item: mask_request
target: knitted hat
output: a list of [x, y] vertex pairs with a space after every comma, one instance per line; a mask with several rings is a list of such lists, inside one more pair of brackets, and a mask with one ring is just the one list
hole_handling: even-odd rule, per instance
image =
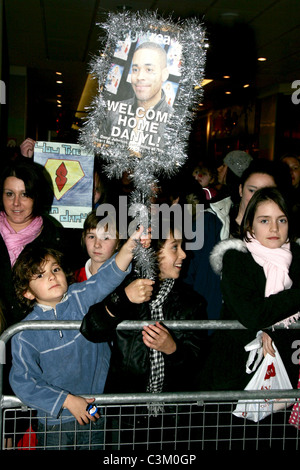
[[244, 171], [245, 170], [246, 170], [253, 159], [252, 158], [249, 154], [243, 151], [237, 150], [235, 150], [230, 152], [225, 156], [224, 161], [224, 162], [236, 176], [241, 177]]

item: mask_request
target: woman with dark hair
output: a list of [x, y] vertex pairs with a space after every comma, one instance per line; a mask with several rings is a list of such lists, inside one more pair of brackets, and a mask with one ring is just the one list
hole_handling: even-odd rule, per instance
[[240, 197], [239, 202], [234, 204], [229, 196], [224, 199], [210, 204], [210, 206], [204, 213], [204, 229], [203, 246], [199, 249], [191, 251], [187, 265], [185, 282], [189, 284], [201, 295], [203, 295], [207, 302], [207, 310], [209, 319], [219, 319], [222, 305], [222, 299], [220, 281], [220, 276], [215, 273], [212, 269], [209, 260], [210, 254], [216, 244], [223, 240], [240, 237], [240, 227], [243, 216], [249, 201], [257, 190], [263, 187], [280, 185], [279, 173], [277, 167], [274, 162], [262, 159], [252, 161], [242, 174], [237, 185], [237, 193]]
[[240, 237], [240, 228], [243, 217], [248, 204], [254, 193], [259, 189], [266, 187], [276, 187], [287, 197], [290, 191], [289, 176], [282, 164], [264, 159], [259, 159], [250, 163], [249, 167], [243, 172], [238, 189], [240, 198], [238, 204], [233, 204], [230, 213], [230, 234], [234, 237]]
[[21, 310], [15, 298], [12, 280], [12, 267], [25, 246], [29, 244], [41, 244], [65, 251], [67, 246], [66, 240], [64, 241], [64, 230], [55, 219], [51, 218], [47, 213], [52, 203], [53, 195], [50, 179], [44, 168], [28, 159], [12, 161], [3, 171], [0, 178], [0, 188], [2, 196], [0, 202], [0, 253], [1, 257], [0, 270], [0, 296], [5, 306], [7, 316], [6, 321], [7, 326], [19, 321], [27, 314]]
[[[221, 320], [237, 320], [247, 329], [218, 331], [214, 335], [211, 356], [208, 363], [215, 365], [208, 373], [207, 384], [213, 390], [243, 390], [252, 377], [246, 373], [245, 367], [248, 353], [244, 350], [244, 346], [254, 339], [258, 331], [266, 329], [267, 333], [263, 335], [265, 352], [274, 353], [271, 343], [272, 338], [282, 358], [293, 386], [297, 387], [298, 377], [298, 361], [292, 361], [295, 345], [294, 341], [299, 338], [299, 330], [289, 329], [289, 324], [297, 319], [300, 308], [300, 246], [289, 240], [289, 217], [288, 208], [284, 198], [277, 188], [269, 188], [257, 190], [249, 202], [241, 226], [242, 239], [231, 239], [220, 242], [211, 253], [211, 263], [214, 270], [222, 276], [221, 283], [223, 302], [221, 313]], [[287, 328], [272, 330], [272, 326], [279, 321]]]

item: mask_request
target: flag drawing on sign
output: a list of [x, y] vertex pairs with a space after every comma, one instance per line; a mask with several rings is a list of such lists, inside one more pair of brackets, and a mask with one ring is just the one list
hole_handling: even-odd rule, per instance
[[81, 166], [79, 161], [75, 160], [64, 160], [52, 158], [47, 160], [45, 167], [52, 178], [54, 194], [56, 199], [59, 200], [83, 178], [85, 174]]

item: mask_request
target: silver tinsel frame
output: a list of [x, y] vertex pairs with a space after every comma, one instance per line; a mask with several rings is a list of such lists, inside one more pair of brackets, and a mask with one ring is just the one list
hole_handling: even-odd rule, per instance
[[[143, 203], [150, 211], [153, 184], [159, 181], [160, 176], [171, 177], [177, 173], [187, 159], [187, 147], [193, 116], [193, 109], [198, 107], [202, 97], [202, 89], [200, 85], [204, 77], [204, 72], [207, 43], [204, 29], [197, 19], [193, 18], [175, 22], [171, 18], [167, 19], [158, 16], [156, 12], [145, 11], [141, 12], [133, 12], [124, 11], [120, 13], [109, 13], [106, 22], [97, 25], [107, 34], [101, 37], [102, 47], [99, 54], [92, 59], [90, 67], [91, 74], [98, 80], [99, 92], [87, 110], [87, 116], [80, 133], [79, 141], [82, 146], [103, 160], [105, 172], [109, 178], [120, 178], [124, 172], [130, 172], [135, 190], [131, 195], [131, 204], [138, 206]], [[165, 144], [163, 152], [154, 152], [150, 150], [142, 150], [141, 157], [133, 156], [130, 152], [127, 145], [117, 142], [109, 146], [104, 145], [100, 147], [95, 138], [100, 125], [107, 117], [107, 105], [102, 92], [118, 41], [124, 40], [127, 34], [140, 36], [148, 31], [172, 32], [172, 37], [178, 41], [182, 48], [181, 75], [173, 113], [165, 129], [164, 136]], [[138, 272], [144, 277], [153, 277], [153, 266], [151, 250], [142, 249], [139, 245], [136, 254], [136, 264]]]

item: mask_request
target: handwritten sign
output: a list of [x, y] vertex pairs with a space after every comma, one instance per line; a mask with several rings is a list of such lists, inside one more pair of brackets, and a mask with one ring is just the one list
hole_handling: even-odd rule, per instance
[[53, 186], [54, 198], [50, 214], [60, 222], [65, 228], [82, 228], [87, 215], [92, 209], [93, 185], [93, 178], [94, 156], [85, 150], [77, 144], [71, 144], [48, 142], [36, 142], [34, 153], [34, 160], [38, 163], [44, 166], [51, 178]]

